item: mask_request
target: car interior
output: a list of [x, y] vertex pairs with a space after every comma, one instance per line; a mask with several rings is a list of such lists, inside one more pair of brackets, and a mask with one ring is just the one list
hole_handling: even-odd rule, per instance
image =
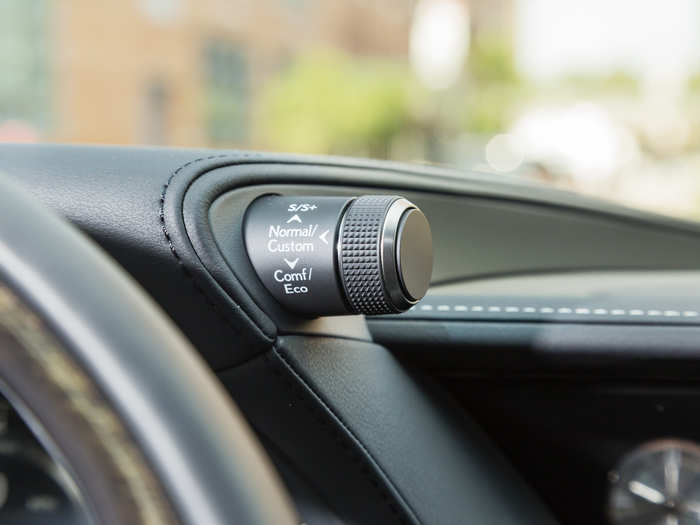
[[[519, 137], [517, 126], [486, 141], [482, 167], [449, 161], [444, 108], [425, 122], [424, 158], [404, 157], [371, 141], [324, 147], [296, 135], [315, 136], [293, 87], [309, 62], [274, 89], [291, 106], [291, 120], [278, 119], [269, 137], [291, 125], [278, 151], [217, 126], [240, 117], [234, 104], [242, 90], [213, 94], [217, 135], [211, 141], [119, 139], [118, 124], [129, 90], [95, 88], [80, 57], [91, 56], [105, 82], [136, 74], [124, 64], [142, 57], [104, 54], [114, 41], [160, 60], [179, 34], [205, 15], [253, 20], [282, 8], [284, 20], [302, 14], [348, 18], [363, 42], [390, 42], [389, 20], [409, 28], [401, 41], [432, 98], [448, 103], [480, 81], [464, 72], [484, 27], [505, 16], [514, 25], [556, 21], [589, 30], [609, 8], [626, 21], [635, 2], [622, 2], [624, 9], [593, 1], [589, 18], [546, 0], [536, 2], [437, 0], [393, 0], [382, 7], [351, 0], [337, 12], [323, 2], [267, 2], [166, 0], [95, 5], [80, 1], [35, 4], [13, 1], [4, 8], [8, 36], [39, 19], [53, 24], [59, 62], [52, 77], [70, 97], [77, 118], [40, 127], [16, 86], [0, 87], [0, 524], [289, 524], [688, 525], [700, 523], [700, 426], [692, 414], [700, 393], [700, 217], [666, 205], [662, 186], [677, 183], [679, 198], [700, 199], [669, 174], [671, 164], [697, 182], [692, 142], [663, 156], [640, 138], [638, 158], [606, 182], [587, 168], [565, 167], [525, 153], [512, 167], [501, 142]], [[359, 65], [335, 65], [323, 74], [348, 66], [357, 78], [337, 104], [318, 100], [325, 119], [350, 119], [369, 98]], [[655, 27], [654, 12], [697, 29], [700, 7], [678, 1], [671, 7], [640, 7], [638, 26]], [[160, 107], [165, 99], [147, 85], [146, 94], [161, 117], [186, 106]], [[205, 56], [234, 70], [237, 62], [220, 46]], [[614, 140], [596, 129], [580, 143], [595, 156], [596, 135], [606, 144]], [[645, 191], [646, 204], [632, 202], [624, 174]], [[442, 44], [456, 51], [456, 63], [439, 68]], [[155, 136], [171, 129], [167, 119], [144, 128]], [[318, 98], [333, 83], [318, 72]], [[80, 121], [80, 100], [97, 93]], [[598, 93], [590, 80], [577, 79], [586, 93]], [[106, 17], [103, 29], [79, 18]], [[153, 25], [146, 40], [138, 31], [141, 23]], [[440, 45], [414, 51], [425, 38]], [[555, 143], [563, 128], [554, 126], [548, 140]], [[683, 25], [670, 40], [685, 43]], [[668, 47], [660, 46], [660, 64], [668, 61]], [[81, 38], [95, 48], [64, 44]], [[0, 50], [0, 61], [22, 53]], [[541, 45], [550, 50], [556, 28]], [[347, 105], [345, 117], [327, 112]]]

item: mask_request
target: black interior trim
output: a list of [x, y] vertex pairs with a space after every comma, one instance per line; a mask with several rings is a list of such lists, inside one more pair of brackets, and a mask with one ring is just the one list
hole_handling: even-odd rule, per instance
[[[366, 333], [353, 337], [359, 318], [329, 338], [331, 327], [304, 333], [303, 320], [278, 311], [248, 271], [245, 253], [200, 233], [235, 235], [238, 223], [222, 209], [216, 225], [212, 205], [229, 192], [284, 191], [315, 191], [330, 194], [388, 191], [405, 195], [424, 209], [432, 223], [437, 250], [436, 282], [460, 281], [490, 273], [512, 274], [575, 269], [698, 269], [700, 248], [700, 228], [691, 223], [663, 218], [533, 185], [499, 181], [487, 176], [461, 175], [438, 169], [359, 160], [229, 152], [219, 155], [211, 152], [118, 148], [85, 148], [0, 146], [0, 169], [8, 171], [42, 201], [74, 222], [106, 248], [154, 297], [186, 333], [239, 402], [257, 431], [281, 450], [293, 470], [312, 483], [339, 519], [372, 523], [397, 521], [390, 505], [401, 505], [385, 481], [362, 474], [371, 464], [361, 451], [366, 447], [422, 523], [460, 522], [476, 508], [475, 521], [513, 523], [549, 514], [467, 416], [421, 384], [381, 346], [368, 343]], [[588, 324], [527, 323], [521, 327], [509, 322], [472, 318], [452, 321], [371, 321], [372, 328], [387, 323], [401, 323], [400, 334], [424, 337], [421, 359], [460, 359], [458, 382], [474, 370], [474, 354], [502, 360], [496, 330], [513, 336], [507, 347], [515, 364], [534, 357], [557, 374], [586, 356], [586, 345], [600, 338], [626, 338], [633, 323], [612, 335], [615, 325], [595, 326], [593, 337], [576, 341], [576, 326], [592, 327]], [[541, 336], [532, 330], [570, 328], [575, 348], [527, 350]], [[320, 400], [311, 395], [271, 350], [273, 340]], [[691, 326], [678, 331], [678, 366], [682, 362]], [[631, 356], [616, 348], [602, 357], [601, 371], [612, 357], [631, 362]], [[440, 470], [431, 489], [442, 489], [434, 494], [425, 488], [424, 475]], [[348, 437], [332, 415], [338, 414], [362, 446]], [[410, 411], [412, 421], [387, 422]], [[397, 356], [411, 357], [388, 339]], [[661, 346], [649, 350], [653, 365]], [[476, 487], [472, 475], [483, 481]], [[427, 328], [435, 334], [417, 333]]]

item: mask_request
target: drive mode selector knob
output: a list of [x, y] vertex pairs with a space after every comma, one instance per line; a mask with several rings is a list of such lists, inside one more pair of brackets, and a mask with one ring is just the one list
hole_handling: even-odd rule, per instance
[[269, 292], [287, 309], [305, 315], [341, 315], [358, 313], [372, 315], [403, 312], [418, 302], [428, 289], [432, 268], [432, 237], [427, 219], [415, 205], [398, 196], [372, 195], [352, 198], [340, 197], [286, 197], [270, 195], [255, 199], [246, 212], [243, 229], [246, 248], [253, 267]]

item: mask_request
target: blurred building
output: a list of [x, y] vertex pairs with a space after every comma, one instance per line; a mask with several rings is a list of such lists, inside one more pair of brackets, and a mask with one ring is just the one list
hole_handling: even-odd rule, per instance
[[246, 144], [254, 117], [256, 91], [305, 48], [330, 47], [361, 55], [405, 56], [413, 1], [403, 0], [325, 2], [320, 0], [115, 0], [96, 2], [91, 0], [49, 1], [5, 0], [0, 7], [0, 63], [8, 74], [0, 82], [0, 121], [19, 121], [35, 127], [40, 139], [63, 142], [134, 143], [225, 146]]

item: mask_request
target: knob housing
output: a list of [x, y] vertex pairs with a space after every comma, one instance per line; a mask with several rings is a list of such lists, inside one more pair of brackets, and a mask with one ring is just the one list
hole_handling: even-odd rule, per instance
[[269, 195], [257, 199], [247, 209], [243, 227], [246, 248], [253, 267], [266, 288], [285, 308], [303, 315], [385, 314], [405, 311], [421, 299], [427, 290], [432, 269], [432, 242], [429, 224], [422, 212], [407, 200], [397, 196], [373, 195], [354, 198], [336, 197], [286, 197]]

